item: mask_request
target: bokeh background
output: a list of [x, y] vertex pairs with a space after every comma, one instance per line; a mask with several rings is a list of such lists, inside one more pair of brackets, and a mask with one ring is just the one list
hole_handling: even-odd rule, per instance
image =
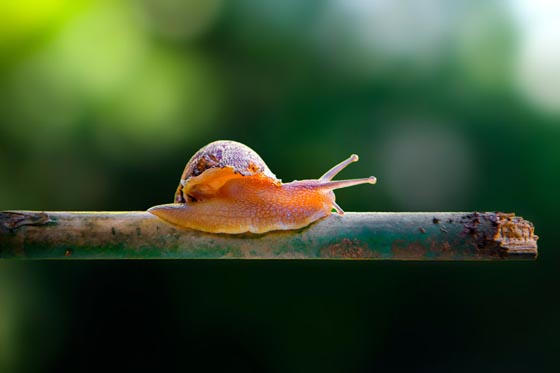
[[247, 371], [356, 372], [398, 370], [441, 372], [497, 372], [558, 371], [560, 233], [557, 224], [560, 156], [560, 6], [555, 1], [419, 0], [230, 1], [158, 0], [127, 1], [25, 0], [0, 2], [0, 209], [67, 210], [141, 210], [171, 200], [184, 164], [197, 149], [216, 139], [235, 139], [254, 148], [284, 181], [316, 177], [353, 152], [362, 157], [340, 177], [378, 176], [378, 184], [337, 191], [339, 204], [347, 211], [513, 211], [536, 223], [541, 257], [536, 262], [476, 263], [164, 261], [0, 262], [0, 372], [50, 372], [148, 368], [154, 371], [199, 371], [217, 367]]

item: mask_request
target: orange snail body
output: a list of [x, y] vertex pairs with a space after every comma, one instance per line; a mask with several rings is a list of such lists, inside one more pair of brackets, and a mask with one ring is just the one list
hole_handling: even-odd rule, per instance
[[373, 177], [363, 179], [332, 181], [333, 177], [350, 163], [357, 161], [358, 157], [354, 155], [330, 170], [318, 180], [304, 180], [283, 184], [274, 175], [258, 155], [245, 145], [232, 141], [215, 141], [198, 151], [187, 164], [175, 196], [175, 203], [151, 207], [148, 211], [174, 225], [214, 233], [263, 233], [274, 230], [285, 230], [302, 228], [323, 217], [330, 215], [333, 208], [342, 214], [342, 210], [335, 202], [334, 189], [366, 183], [374, 184], [377, 180]]

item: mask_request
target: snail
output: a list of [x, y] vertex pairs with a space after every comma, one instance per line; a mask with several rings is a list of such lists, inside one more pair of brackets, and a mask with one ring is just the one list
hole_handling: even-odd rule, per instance
[[236, 234], [248, 232], [261, 233], [276, 230], [286, 230], [302, 228], [317, 220], [330, 215], [333, 208], [342, 216], [343, 210], [336, 204], [333, 190], [365, 183], [376, 184], [376, 177], [358, 179], [333, 181], [333, 177], [351, 163], [358, 161], [358, 156], [354, 154], [325, 173], [321, 178], [314, 180], [301, 180], [288, 183], [283, 183], [273, 174], [259, 155], [246, 145], [233, 141], [216, 141], [207, 145], [194, 154], [186, 166], [175, 194], [175, 203], [160, 205], [149, 208], [149, 212], [170, 223], [178, 226], [207, 232]]

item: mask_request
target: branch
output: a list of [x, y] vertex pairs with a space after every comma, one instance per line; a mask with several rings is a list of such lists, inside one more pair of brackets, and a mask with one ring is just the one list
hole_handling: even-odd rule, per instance
[[512, 214], [494, 213], [435, 212], [431, 213], [347, 213], [343, 216], [333, 215], [300, 230], [271, 232], [264, 234], [243, 234], [239, 235], [213, 234], [175, 227], [146, 212], [62, 212], [6, 211], [0, 213], [0, 258], [43, 259], [165, 259], [329, 259], [458, 260], [535, 259], [537, 255], [537, 240], [532, 223]]

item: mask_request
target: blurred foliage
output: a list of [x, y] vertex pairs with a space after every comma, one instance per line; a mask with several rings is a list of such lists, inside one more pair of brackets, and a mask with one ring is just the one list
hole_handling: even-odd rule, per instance
[[[553, 362], [559, 300], [549, 295], [557, 281], [560, 235], [554, 224], [560, 186], [560, 28], [557, 23], [560, 8], [553, 3], [528, 1], [360, 0], [298, 1], [216, 0], [199, 2], [174, 0], [112, 1], [27, 0], [0, 4], [0, 209], [69, 210], [142, 210], [171, 199], [184, 164], [197, 149], [215, 139], [234, 139], [253, 147], [284, 181], [316, 177], [352, 152], [361, 155], [361, 161], [344, 172], [343, 178], [377, 175], [378, 185], [337, 191], [340, 206], [349, 211], [512, 210], [536, 223], [542, 255], [536, 263], [461, 264], [335, 263], [0, 263], [0, 372], [60, 371], [65, 364], [87, 360], [92, 350], [97, 357], [119, 357], [124, 369], [147, 365], [160, 370], [163, 358], [170, 364], [219, 365], [222, 360], [250, 371], [363, 371], [401, 367], [433, 371], [542, 371]], [[131, 358], [125, 359], [115, 349], [125, 349]]]

